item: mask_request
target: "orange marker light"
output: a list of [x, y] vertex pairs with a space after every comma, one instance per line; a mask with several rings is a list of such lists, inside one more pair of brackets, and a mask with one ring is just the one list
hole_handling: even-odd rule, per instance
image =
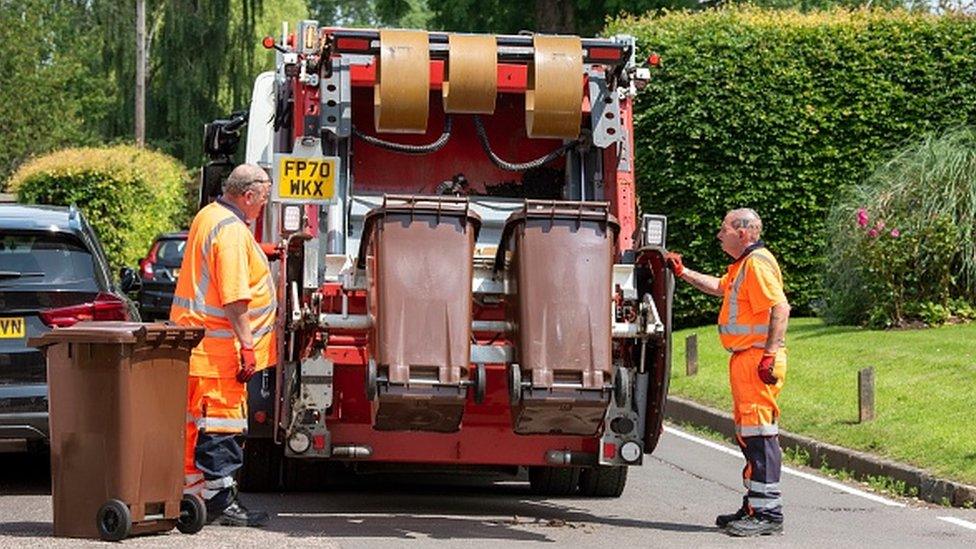
[[661, 59], [659, 55], [655, 53], [653, 53], [648, 57], [647, 61], [650, 66], [656, 67], [660, 65]]
[[275, 46], [275, 39], [271, 36], [267, 36], [263, 38], [262, 43], [263, 47], [267, 49], [273, 49]]

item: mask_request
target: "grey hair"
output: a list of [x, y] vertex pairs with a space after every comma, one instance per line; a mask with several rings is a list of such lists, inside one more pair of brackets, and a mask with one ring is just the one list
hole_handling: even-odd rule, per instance
[[269, 177], [263, 168], [253, 164], [242, 164], [235, 167], [223, 184], [222, 189], [224, 193], [234, 196], [241, 196], [256, 183], [269, 181]]
[[762, 221], [756, 211], [750, 208], [739, 208], [728, 211], [727, 216], [731, 216], [731, 226], [736, 229], [742, 228], [747, 229], [754, 233], [753, 236], [757, 239], [762, 230]]

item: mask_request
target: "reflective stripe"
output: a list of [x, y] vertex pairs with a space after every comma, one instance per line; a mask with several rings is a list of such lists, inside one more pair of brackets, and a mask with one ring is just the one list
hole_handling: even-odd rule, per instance
[[267, 305], [256, 309], [252, 309], [248, 311], [248, 315], [252, 318], [257, 318], [274, 311], [276, 309], [276, 305], [273, 301]]
[[729, 324], [720, 324], [718, 327], [720, 334], [739, 335], [748, 335], [750, 334], [763, 335], [768, 333], [768, 325], [763, 324], [755, 325], [751, 325], [737, 324], [733, 325]]
[[188, 411], [187, 413], [186, 411], [186, 423], [196, 423], [199, 418], [193, 415]]
[[736, 434], [744, 437], [755, 436], [771, 436], [778, 435], [778, 427], [775, 423], [770, 425], [750, 426], [735, 425], [735, 430]]
[[194, 297], [193, 301], [181, 296], [174, 296], [173, 304], [185, 308], [193, 312], [206, 314], [218, 318], [225, 318], [224, 309], [207, 304], [205, 298], [210, 282], [208, 264], [205, 259], [209, 253], [215, 239], [221, 229], [235, 222], [241, 222], [233, 213], [230, 217], [223, 219], [217, 223], [207, 236], [202, 247], [200, 263], [201, 267], [200, 280], [195, 284], [191, 283], [194, 289]]
[[763, 494], [768, 494], [774, 492], [778, 493], [780, 489], [779, 483], [764, 483], [746, 479], [745, 486], [747, 490]]
[[219, 428], [241, 430], [246, 430], [247, 426], [247, 420], [243, 418], [239, 419], [227, 418], [221, 418], [205, 417], [197, 420], [197, 427], [200, 429], [215, 428]]
[[756, 343], [751, 345], [742, 347], [726, 347], [727, 351], [732, 353], [739, 352], [752, 348], [765, 349], [765, 343]]
[[269, 333], [274, 329], [274, 325], [271, 324], [252, 332], [252, 337], [255, 339], [259, 339]]
[[222, 491], [220, 490], [213, 490], [203, 489], [200, 494], [204, 500], [208, 500], [212, 499]]
[[778, 497], [774, 498], [748, 497], [749, 506], [755, 509], [773, 509], [782, 507], [782, 499]]
[[[779, 268], [773, 259], [755, 251], [746, 256], [732, 285], [731, 291], [728, 297], [728, 314], [726, 322], [718, 325], [719, 335], [768, 335], [768, 324], [738, 324], [739, 307], [738, 298], [741, 287], [745, 280], [748, 259], [753, 258], [763, 261], [775, 270], [779, 277]], [[750, 347], [738, 348], [725, 348], [731, 352], [740, 351]], [[761, 348], [765, 345], [755, 344], [750, 346]]]
[[[234, 333], [230, 330], [218, 329], [213, 330], [206, 330], [205, 336], [220, 339], [230, 339], [234, 337]], [[252, 339], [259, 339], [274, 330], [274, 324], [270, 324], [266, 326], [253, 331], [252, 332]]]
[[191, 494], [202, 495], [203, 489], [203, 483], [198, 483], [193, 485], [184, 487], [183, 494]]
[[196, 483], [203, 481], [204, 477], [202, 473], [195, 473], [193, 474], [185, 474], [184, 481], [186, 486], [190, 486]]
[[234, 477], [227, 476], [216, 479], [210, 480], [206, 480], [204, 484], [205, 488], [209, 489], [213, 489], [217, 490], [231, 487], [236, 484], [233, 478]]

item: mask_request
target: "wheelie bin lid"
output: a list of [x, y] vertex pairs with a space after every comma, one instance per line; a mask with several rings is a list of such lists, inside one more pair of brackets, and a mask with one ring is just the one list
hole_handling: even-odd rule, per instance
[[70, 327], [56, 328], [49, 332], [37, 337], [30, 338], [27, 344], [40, 349], [57, 343], [103, 343], [161, 345], [191, 349], [197, 345], [204, 336], [205, 329], [201, 327], [189, 327], [160, 322], [156, 323], [147, 323], [116, 321], [82, 321]]

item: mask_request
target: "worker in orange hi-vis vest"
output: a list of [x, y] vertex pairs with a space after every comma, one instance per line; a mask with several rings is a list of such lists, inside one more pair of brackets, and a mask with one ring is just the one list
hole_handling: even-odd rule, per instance
[[716, 524], [732, 536], [751, 536], [781, 533], [783, 520], [780, 484], [782, 454], [778, 437], [778, 420], [780, 413], [777, 398], [785, 381], [786, 365], [785, 337], [790, 309], [784, 291], [781, 271], [777, 261], [760, 239], [763, 224], [757, 213], [750, 208], [731, 210], [725, 217], [717, 236], [724, 252], [735, 259], [721, 278], [700, 273], [684, 267], [680, 254], [667, 253], [666, 262], [675, 275], [705, 293], [724, 298], [718, 320], [719, 337], [723, 345], [731, 354], [729, 370], [736, 438], [746, 460], [743, 476], [746, 491], [742, 506], [736, 513], [717, 516]]
[[224, 184], [222, 196], [199, 211], [191, 224], [171, 311], [171, 320], [179, 325], [205, 327], [205, 336], [190, 356], [185, 456], [185, 492], [201, 495], [206, 502], [209, 522], [238, 526], [260, 526], [267, 522], [268, 513], [249, 511], [238, 500], [233, 473], [243, 465], [243, 435], [247, 427], [247, 402], [246, 383], [255, 373], [276, 363], [275, 321], [277, 301], [268, 259], [275, 253], [256, 241], [248, 224], [257, 218], [268, 199], [271, 181], [263, 168], [246, 164], [235, 167]]

